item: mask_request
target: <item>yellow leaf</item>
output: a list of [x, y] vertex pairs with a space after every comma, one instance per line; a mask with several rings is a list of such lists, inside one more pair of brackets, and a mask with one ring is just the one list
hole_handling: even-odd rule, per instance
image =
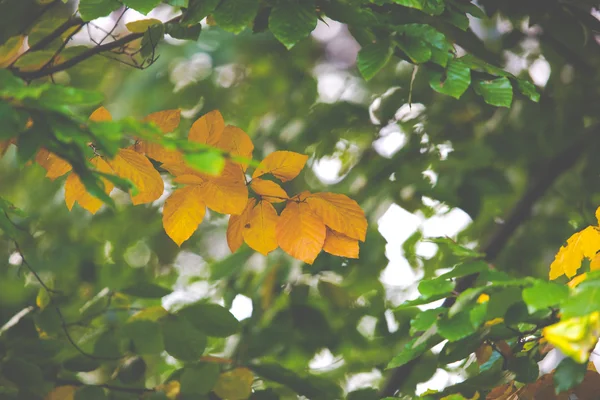
[[154, 26], [152, 25], [163, 24], [160, 20], [152, 18], [147, 19], [143, 19], [126, 23], [126, 26], [129, 31], [133, 33], [143, 33], [147, 31], [149, 27]]
[[174, 109], [172, 110], [166, 110], [152, 113], [145, 117], [143, 121], [146, 122], [152, 122], [156, 124], [160, 129], [164, 133], [168, 133], [174, 131], [178, 126], [180, 122], [180, 118], [181, 112], [179, 109]]
[[213, 110], [196, 120], [193, 124], [188, 135], [188, 140], [199, 143], [205, 144], [216, 147], [220, 140], [225, 126], [223, 118], [221, 114], [218, 110]]
[[129, 148], [133, 150], [138, 153], [143, 154], [150, 158], [160, 162], [161, 163], [179, 163], [183, 162], [183, 157], [178, 151], [174, 150], [167, 149], [161, 145], [157, 143], [150, 142], [142, 140], [137, 140], [135, 144]]
[[69, 163], [53, 153], [50, 152], [45, 149], [40, 149], [36, 155], [35, 159], [37, 163], [41, 165], [47, 172], [46, 177], [52, 180], [54, 180], [61, 176], [62, 176], [69, 172], [72, 168]]
[[367, 222], [364, 212], [356, 202], [345, 195], [332, 193], [316, 193], [307, 197], [306, 201], [314, 213], [322, 219], [324, 223], [332, 229], [354, 239], [364, 241], [366, 236]]
[[15, 60], [24, 48], [23, 47], [25, 36], [23, 35], [10, 37], [0, 48], [0, 68], [8, 66]]
[[176, 177], [184, 175], [194, 175], [202, 177], [200, 172], [188, 166], [183, 162], [177, 162], [173, 163], [164, 163], [161, 167]]
[[246, 206], [248, 197], [248, 190], [245, 181], [243, 171], [237, 166], [232, 163], [228, 162], [225, 167], [221, 175], [217, 177], [211, 177], [207, 179], [199, 186], [204, 200], [208, 208], [222, 214], [241, 214]]
[[577, 270], [580, 268], [583, 258], [593, 259], [600, 248], [600, 233], [596, 227], [589, 226], [583, 230], [572, 235], [567, 241], [567, 245], [560, 248], [553, 262], [550, 267], [550, 279], [552, 280], [557, 278], [564, 274], [570, 278], [576, 275]]
[[222, 373], [219, 377], [213, 389], [213, 390], [218, 396], [224, 400], [244, 400], [250, 397], [252, 393], [252, 385], [254, 378], [253, 374], [248, 368], [236, 368], [236, 369]]
[[568, 287], [573, 288], [577, 287], [578, 285], [586, 279], [587, 279], [587, 273], [584, 273], [577, 276], [571, 280], [567, 283]]
[[323, 248], [324, 251], [330, 254], [342, 257], [355, 258], [359, 258], [359, 247], [357, 239], [353, 239], [327, 228], [326, 236]]
[[156, 389], [160, 391], [164, 392], [168, 399], [172, 400], [176, 400], [179, 397], [180, 393], [180, 382], [178, 381], [173, 380], [158, 386]]
[[72, 385], [68, 385], [64, 386], [59, 386], [54, 388], [51, 392], [46, 395], [45, 400], [73, 400], [77, 389], [77, 387]]
[[570, 357], [575, 361], [579, 363], [586, 363], [590, 353], [596, 345], [600, 331], [600, 312], [594, 312], [586, 316], [567, 319], [546, 327], [542, 331], [544, 338], [566, 355]]
[[[72, 172], [68, 177], [65, 184], [65, 201], [69, 210], [71, 210], [75, 202], [78, 202], [81, 207], [94, 214], [98, 211], [103, 204], [101, 200], [95, 197], [87, 192], [84, 185], [81, 181], [76, 173]], [[99, 171], [105, 173], [113, 174], [114, 172], [108, 163], [103, 158], [96, 156], [89, 162]], [[114, 186], [112, 183], [104, 178], [100, 178], [104, 185], [104, 189], [105, 193], [110, 194]]]
[[164, 190], [164, 184], [160, 175], [147, 158], [130, 149], [120, 149], [116, 157], [109, 163], [117, 175], [123, 178], [129, 179], [136, 187], [139, 193], [132, 197], [132, 203], [135, 205], [151, 202], [159, 198], [162, 194]]
[[247, 221], [243, 226], [243, 237], [248, 246], [264, 255], [266, 255], [277, 248], [277, 242], [275, 233], [277, 224], [278, 216], [276, 211], [272, 204], [266, 201], [260, 201], [251, 211]]
[[131, 316], [128, 320], [129, 322], [137, 320], [142, 320], [157, 321], [162, 318], [169, 314], [168, 311], [159, 305], [160, 306], [154, 306], [148, 307], [142, 310], [137, 312]]
[[105, 107], [101, 106], [92, 113], [89, 118], [90, 121], [97, 122], [111, 121], [112, 120], [112, 116], [108, 110]]
[[243, 212], [239, 215], [231, 215], [229, 221], [227, 231], [227, 240], [229, 248], [233, 252], [237, 251], [244, 241], [242, 231], [247, 222], [251, 212], [256, 204], [256, 199], [250, 198]]
[[275, 151], [263, 159], [252, 175], [253, 179], [259, 177], [265, 174], [271, 174], [283, 182], [289, 181], [297, 176], [303, 168], [308, 158], [306, 155], [288, 151]]
[[260, 196], [264, 200], [268, 201], [272, 203], [277, 203], [285, 201], [289, 198], [287, 194], [283, 188], [275, 182], [256, 178], [251, 181], [250, 186], [254, 192]]
[[303, 261], [307, 263], [312, 264], [324, 245], [326, 234], [326, 228], [321, 219], [312, 212], [308, 204], [299, 202], [289, 201], [286, 207], [281, 214], [276, 229], [276, 236], [279, 246], [287, 253], [293, 257]]
[[[241, 129], [231, 125], [227, 125], [224, 129], [217, 145], [217, 147], [227, 152], [232, 156], [242, 157], [244, 158], [251, 159], [254, 146], [249, 136]], [[249, 163], [238, 163], [245, 171]]]
[[201, 191], [198, 186], [188, 186], [177, 190], [166, 200], [163, 210], [163, 226], [168, 236], [179, 246], [190, 237], [195, 232], [202, 221], [206, 211], [206, 207], [203, 201]]
[[199, 185], [205, 182], [205, 179], [197, 175], [185, 174], [186, 175], [182, 175], [175, 177], [174, 182], [179, 184], [192, 185]]
[[600, 253], [599, 251], [591, 260], [590, 265], [590, 269], [591, 271], [600, 270]]

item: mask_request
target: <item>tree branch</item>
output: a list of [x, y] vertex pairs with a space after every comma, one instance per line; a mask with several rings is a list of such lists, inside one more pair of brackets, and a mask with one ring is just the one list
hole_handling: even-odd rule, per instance
[[[588, 147], [591, 140], [600, 137], [600, 124], [596, 124], [589, 127], [573, 141], [571, 145], [547, 161], [543, 167], [531, 178], [531, 184], [511, 211], [503, 224], [499, 226], [481, 250], [486, 254], [485, 260], [489, 262], [493, 261], [505, 247], [509, 240], [516, 231], [530, 216], [534, 206], [545, 194], [562, 174], [573, 167]], [[393, 370], [379, 393], [381, 397], [393, 396], [403, 385], [411, 370], [421, 360], [418, 358], [406, 364]], [[474, 274], [458, 279], [455, 291], [459, 293], [463, 292], [474, 284], [478, 275]], [[455, 297], [448, 297], [443, 303], [442, 307], [451, 307], [455, 301]]]
[[108, 384], [88, 385], [82, 382], [76, 380], [64, 379], [57, 379], [56, 382], [57, 385], [87, 386], [93, 386], [108, 389], [106, 390], [118, 391], [126, 393], [138, 394], [141, 395], [147, 393], [151, 393], [156, 392], [156, 389], [141, 388], [129, 387], [117, 386]]

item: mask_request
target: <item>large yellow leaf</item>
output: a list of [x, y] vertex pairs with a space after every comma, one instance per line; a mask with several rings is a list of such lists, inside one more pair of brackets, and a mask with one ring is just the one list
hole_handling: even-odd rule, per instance
[[227, 231], [227, 240], [229, 248], [233, 252], [237, 251], [244, 241], [243, 234], [242, 232], [247, 222], [251, 212], [256, 204], [256, 200], [254, 198], [250, 198], [243, 212], [239, 215], [231, 215], [229, 221]]
[[163, 24], [160, 20], [153, 18], [149, 18], [147, 19], [143, 19], [126, 23], [126, 27], [130, 32], [135, 33], [143, 33], [147, 31], [152, 25]]
[[196, 120], [193, 124], [188, 135], [188, 140], [199, 143], [205, 144], [216, 147], [219, 142], [225, 126], [223, 117], [218, 110], [213, 110]]
[[332, 229], [354, 239], [364, 241], [366, 236], [367, 222], [364, 212], [356, 202], [345, 195], [332, 193], [316, 193], [307, 197], [306, 201], [314, 213], [322, 219], [324, 223]]
[[[232, 156], [236, 156], [251, 159], [254, 146], [249, 136], [241, 129], [231, 125], [227, 125], [224, 129], [220, 139], [217, 145], [217, 147], [227, 152]], [[249, 163], [242, 162], [240, 165], [245, 171]]]
[[214, 392], [221, 398], [225, 400], [244, 400], [250, 397], [252, 393], [252, 385], [254, 378], [253, 374], [248, 368], [236, 368], [236, 369], [222, 373], [219, 377], [213, 389]]
[[260, 201], [252, 210], [246, 222], [243, 226], [243, 237], [248, 246], [264, 255], [266, 255], [277, 248], [276, 229], [278, 217], [277, 213], [272, 204], [266, 201]]
[[177, 190], [166, 200], [163, 210], [163, 225], [166, 232], [171, 239], [180, 246], [186, 240], [195, 232], [202, 221], [207, 210], [198, 186], [188, 186]]
[[277, 203], [285, 201], [289, 198], [287, 194], [283, 188], [275, 182], [261, 179], [260, 178], [256, 178], [251, 181], [250, 186], [255, 193], [259, 195], [262, 199], [273, 203]]
[[328, 253], [336, 256], [352, 258], [359, 258], [359, 245], [357, 239], [353, 239], [327, 228], [326, 238], [324, 243], [323, 250]]
[[207, 207], [219, 213], [226, 214], [241, 214], [246, 206], [248, 197], [248, 190], [245, 183], [243, 171], [238, 166], [228, 162], [220, 176], [207, 178], [204, 183], [200, 185], [203, 197], [206, 203]]
[[101, 106], [92, 113], [89, 118], [90, 121], [99, 122], [107, 121], [111, 121], [112, 120], [112, 116], [108, 110], [105, 107]]
[[271, 174], [279, 179], [283, 182], [289, 181], [298, 175], [304, 166], [308, 158], [306, 155], [288, 151], [275, 151], [263, 159], [252, 175], [253, 179], [259, 177], [265, 174]]
[[[73, 171], [68, 177], [65, 184], [65, 202], [70, 211], [77, 201], [81, 207], [94, 214], [98, 211], [103, 204], [101, 200], [95, 197], [87, 192], [84, 185], [79, 178]], [[101, 172], [113, 174], [114, 172], [108, 163], [102, 158], [96, 155], [90, 162], [97, 170]], [[110, 194], [114, 186], [111, 182], [103, 178], [100, 178], [104, 185], [104, 189], [107, 194]]]
[[326, 234], [326, 228], [321, 219], [312, 212], [308, 204], [294, 201], [289, 201], [286, 207], [281, 214], [276, 227], [276, 236], [278, 244], [284, 251], [293, 257], [303, 261], [307, 263], [312, 264], [324, 245]]
[[53, 153], [50, 152], [45, 149], [40, 149], [36, 155], [35, 159], [37, 163], [41, 165], [47, 172], [46, 177], [52, 180], [64, 175], [72, 169], [71, 165], [69, 163]]
[[129, 179], [136, 187], [139, 193], [132, 197], [132, 203], [135, 205], [151, 202], [159, 198], [162, 194], [164, 190], [164, 184], [160, 175], [147, 158], [130, 149], [120, 149], [116, 157], [109, 163], [117, 175], [123, 178]]
[[174, 109], [170, 110], [165, 110], [149, 114], [144, 118], [143, 122], [152, 122], [156, 124], [160, 129], [164, 133], [168, 133], [174, 131], [178, 126], [180, 122], [180, 118], [181, 112], [179, 109]]
[[549, 276], [551, 280], [555, 279], [564, 274], [570, 278], [576, 275], [577, 270], [580, 268], [583, 258], [593, 259], [600, 248], [600, 233], [596, 227], [589, 226], [583, 230], [572, 235], [567, 241], [566, 246], [562, 246], [556, 255], [555, 259], [550, 266], [550, 272]]

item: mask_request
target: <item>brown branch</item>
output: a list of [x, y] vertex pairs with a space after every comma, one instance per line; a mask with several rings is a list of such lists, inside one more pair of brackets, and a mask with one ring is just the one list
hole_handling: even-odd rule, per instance
[[[485, 260], [489, 262], [493, 261], [505, 247], [508, 241], [522, 224], [530, 217], [533, 207], [547, 192], [561, 175], [575, 165], [588, 147], [590, 141], [600, 137], [600, 124], [596, 124], [589, 127], [567, 147], [552, 158], [532, 177], [530, 186], [513, 208], [503, 224], [499, 226], [481, 250], [486, 254]], [[393, 370], [380, 391], [380, 397], [393, 396], [404, 384], [414, 366], [420, 362], [420, 358], [416, 358], [410, 362]], [[463, 292], [474, 284], [478, 275], [474, 274], [458, 279], [455, 291], [459, 293]], [[447, 297], [442, 307], [450, 307], [454, 304], [456, 297]]]

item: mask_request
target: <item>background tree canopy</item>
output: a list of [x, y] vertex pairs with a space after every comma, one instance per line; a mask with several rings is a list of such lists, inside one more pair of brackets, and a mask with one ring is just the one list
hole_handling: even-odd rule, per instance
[[600, 333], [600, 229], [596, 209], [600, 202], [599, 47], [600, 5], [598, 1], [325, 0], [0, 0], [0, 231], [0, 398], [13, 399], [205, 399], [240, 400], [425, 398], [430, 399], [596, 399], [600, 378], [590, 359]]

